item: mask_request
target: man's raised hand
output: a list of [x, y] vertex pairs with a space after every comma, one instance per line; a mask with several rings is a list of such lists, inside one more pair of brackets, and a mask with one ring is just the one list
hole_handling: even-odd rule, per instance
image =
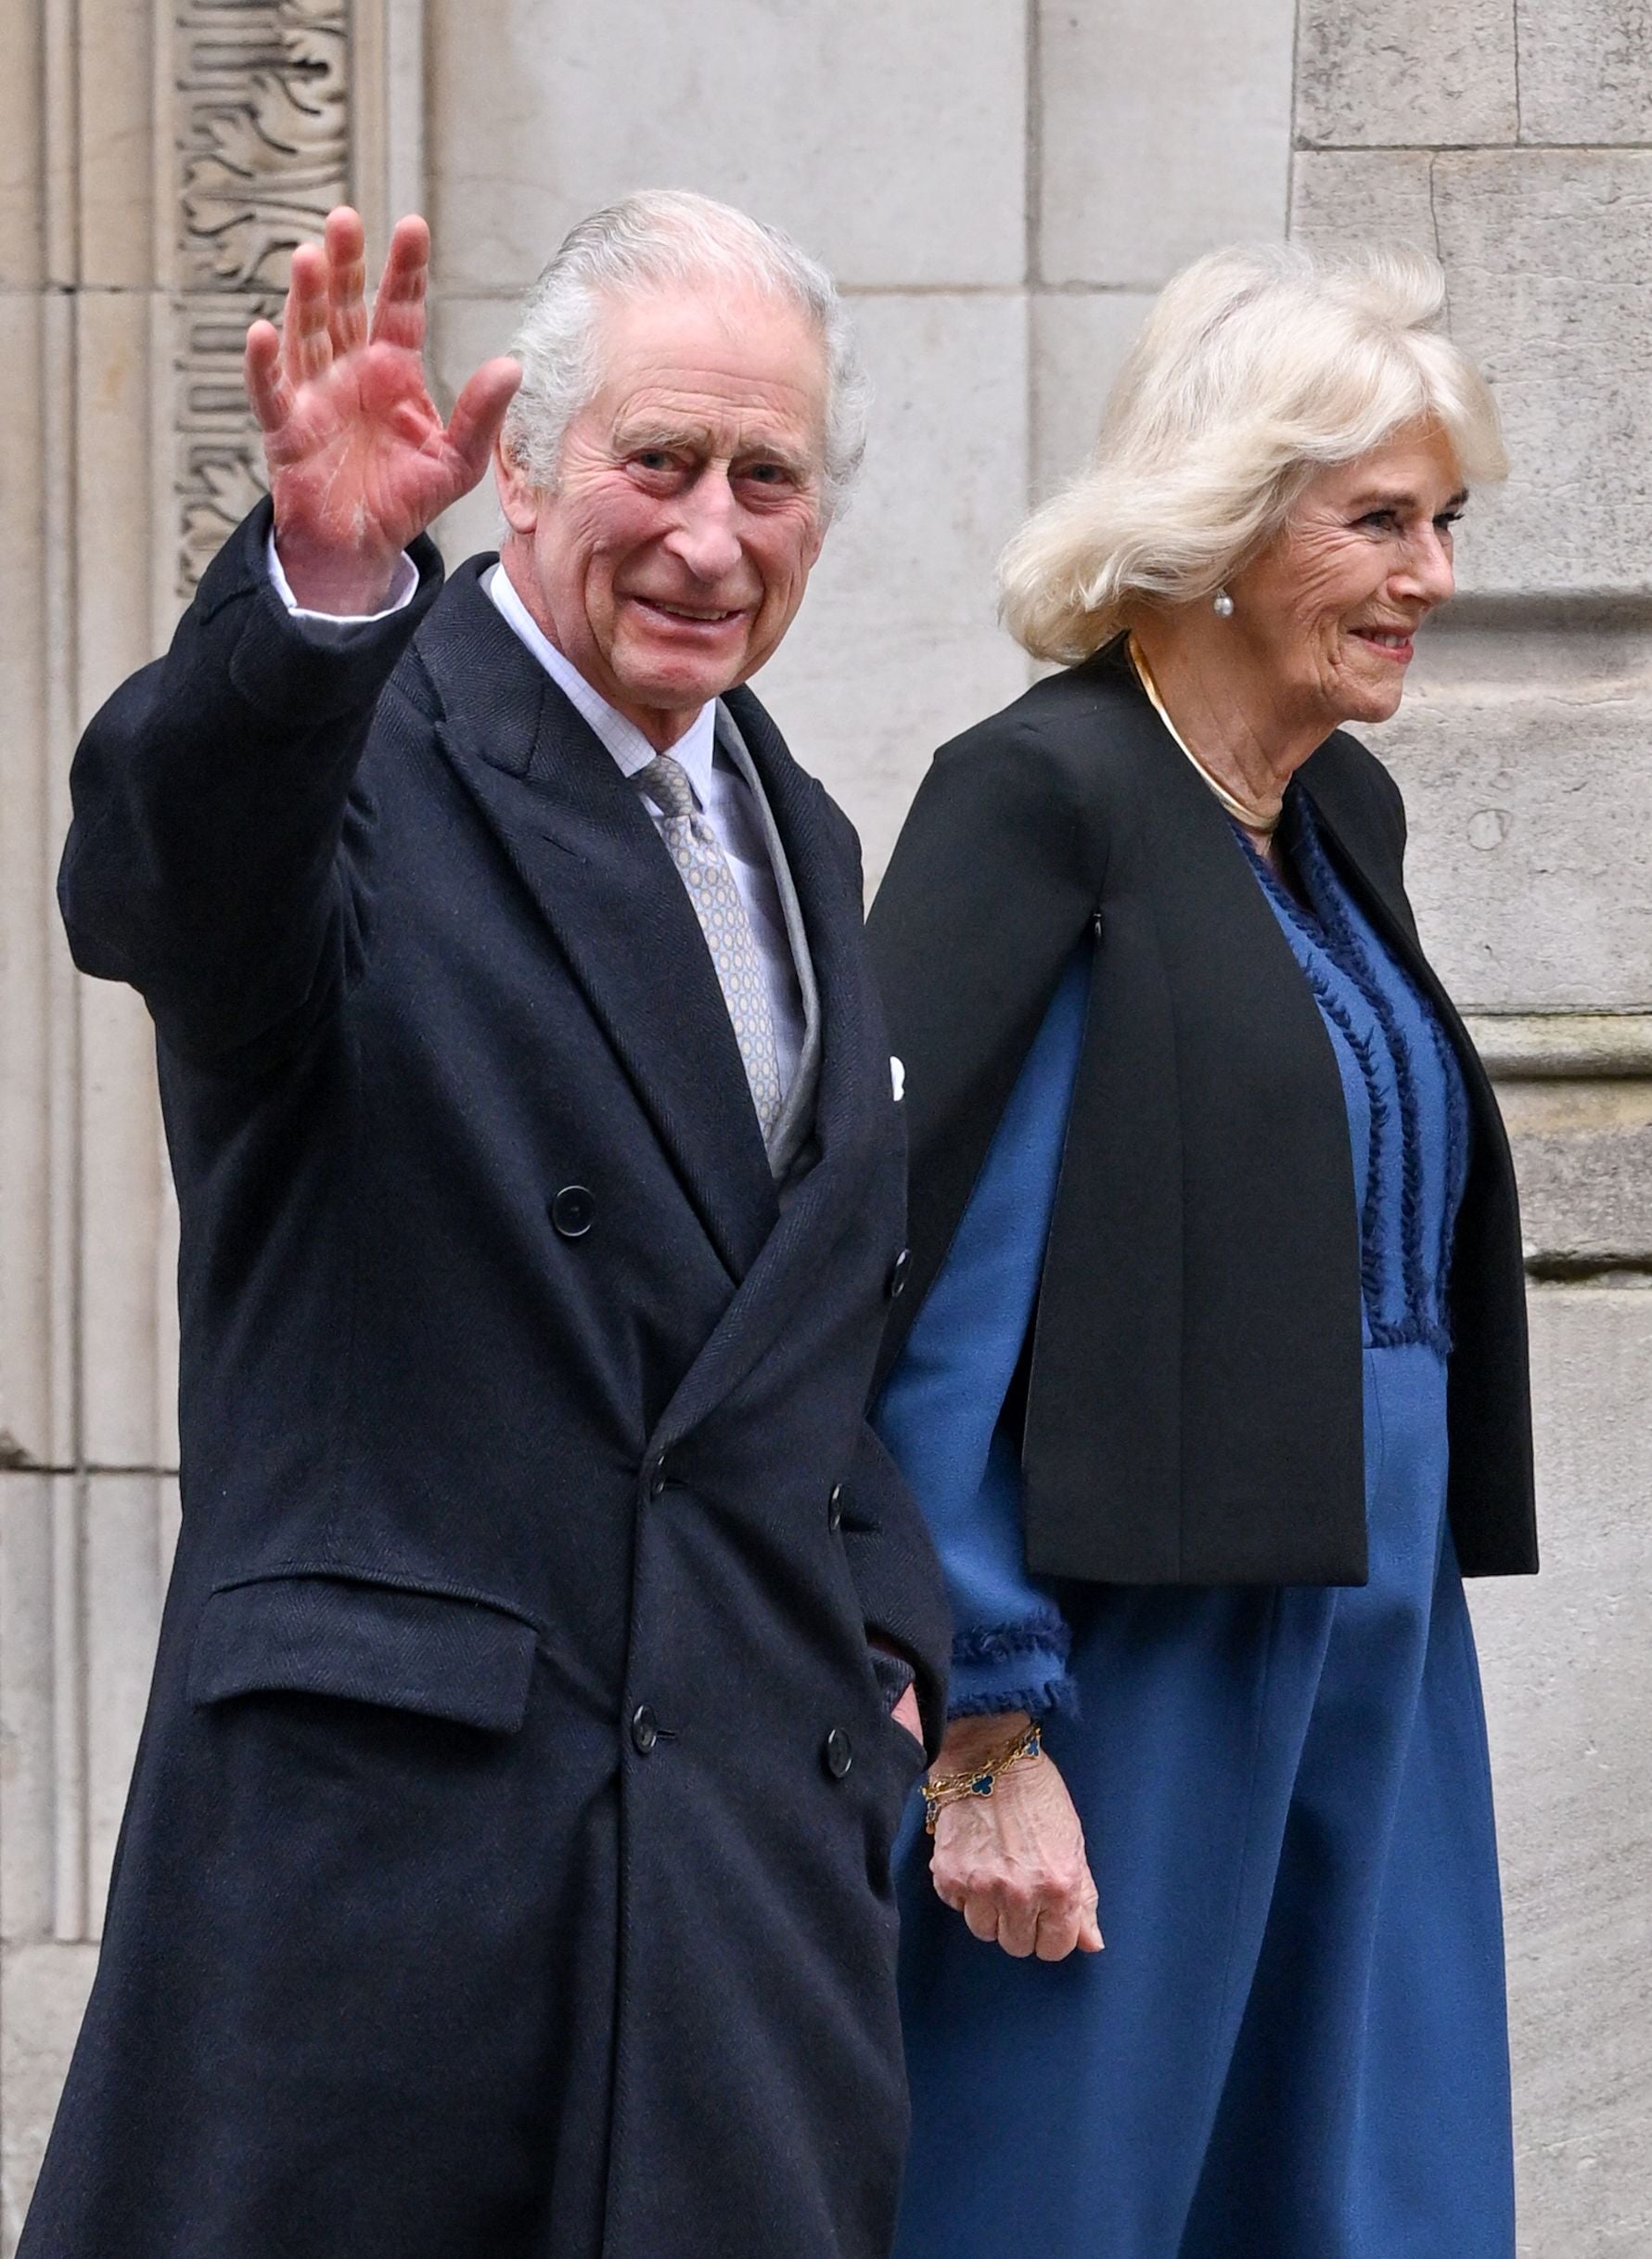
[[423, 363], [430, 237], [422, 218], [406, 216], [395, 226], [369, 324], [365, 303], [365, 237], [359, 215], [342, 206], [327, 217], [324, 243], [295, 250], [281, 330], [261, 319], [249, 329], [244, 366], [248, 393], [262, 428], [274, 504], [276, 549], [289, 584], [303, 608], [341, 614], [373, 612], [386, 601], [398, 558], [410, 541], [481, 478], [521, 370], [506, 356], [486, 362], [467, 382], [445, 427], [427, 391]]

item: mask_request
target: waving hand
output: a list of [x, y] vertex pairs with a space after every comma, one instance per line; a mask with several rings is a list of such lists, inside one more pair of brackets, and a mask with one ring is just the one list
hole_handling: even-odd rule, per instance
[[521, 371], [508, 357], [488, 361], [467, 379], [446, 426], [428, 395], [423, 363], [430, 237], [422, 218], [406, 216], [396, 225], [370, 320], [365, 305], [365, 238], [359, 215], [343, 206], [328, 214], [323, 243], [295, 250], [281, 330], [262, 320], [249, 330], [245, 356], [246, 388], [263, 430], [274, 505], [277, 553], [293, 592], [307, 609], [341, 613], [372, 611], [383, 605], [401, 553], [414, 537], [480, 481]]

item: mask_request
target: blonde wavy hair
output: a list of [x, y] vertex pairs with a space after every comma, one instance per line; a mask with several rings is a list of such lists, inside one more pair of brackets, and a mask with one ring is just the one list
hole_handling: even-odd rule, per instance
[[1033, 515], [1003, 553], [998, 571], [1003, 621], [1032, 656], [1072, 665], [1083, 660], [1121, 631], [1133, 606], [1179, 604], [1206, 598], [1287, 525], [1300, 494], [1319, 468], [1355, 460], [1417, 419], [1438, 422], [1448, 437], [1466, 481], [1497, 481], [1507, 474], [1497, 410], [1486, 380], [1439, 325], [1445, 304], [1444, 274], [1421, 251], [1396, 246], [1338, 258], [1294, 244], [1221, 250], [1189, 265], [1163, 289], [1109, 396], [1095, 449], [1083, 471]]

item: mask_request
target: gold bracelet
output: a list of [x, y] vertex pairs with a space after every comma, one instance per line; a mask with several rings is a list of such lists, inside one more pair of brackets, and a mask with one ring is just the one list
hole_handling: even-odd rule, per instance
[[926, 1833], [933, 1838], [940, 1811], [968, 1797], [989, 1797], [994, 1793], [998, 1777], [1020, 1765], [1037, 1759], [1042, 1753], [1042, 1727], [1035, 1722], [1022, 1731], [1003, 1750], [976, 1767], [925, 1781], [921, 1787], [926, 1808]]

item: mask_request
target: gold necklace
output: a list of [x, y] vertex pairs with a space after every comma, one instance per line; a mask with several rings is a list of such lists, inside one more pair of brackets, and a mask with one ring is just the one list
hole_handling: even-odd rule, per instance
[[1205, 781], [1227, 814], [1247, 829], [1270, 839], [1279, 825], [1284, 809], [1276, 810], [1271, 817], [1262, 815], [1232, 794], [1185, 742], [1167, 712], [1156, 684], [1134, 635], [1131, 635], [1127, 646], [1129, 656], [1144, 690], [1172, 738]]

